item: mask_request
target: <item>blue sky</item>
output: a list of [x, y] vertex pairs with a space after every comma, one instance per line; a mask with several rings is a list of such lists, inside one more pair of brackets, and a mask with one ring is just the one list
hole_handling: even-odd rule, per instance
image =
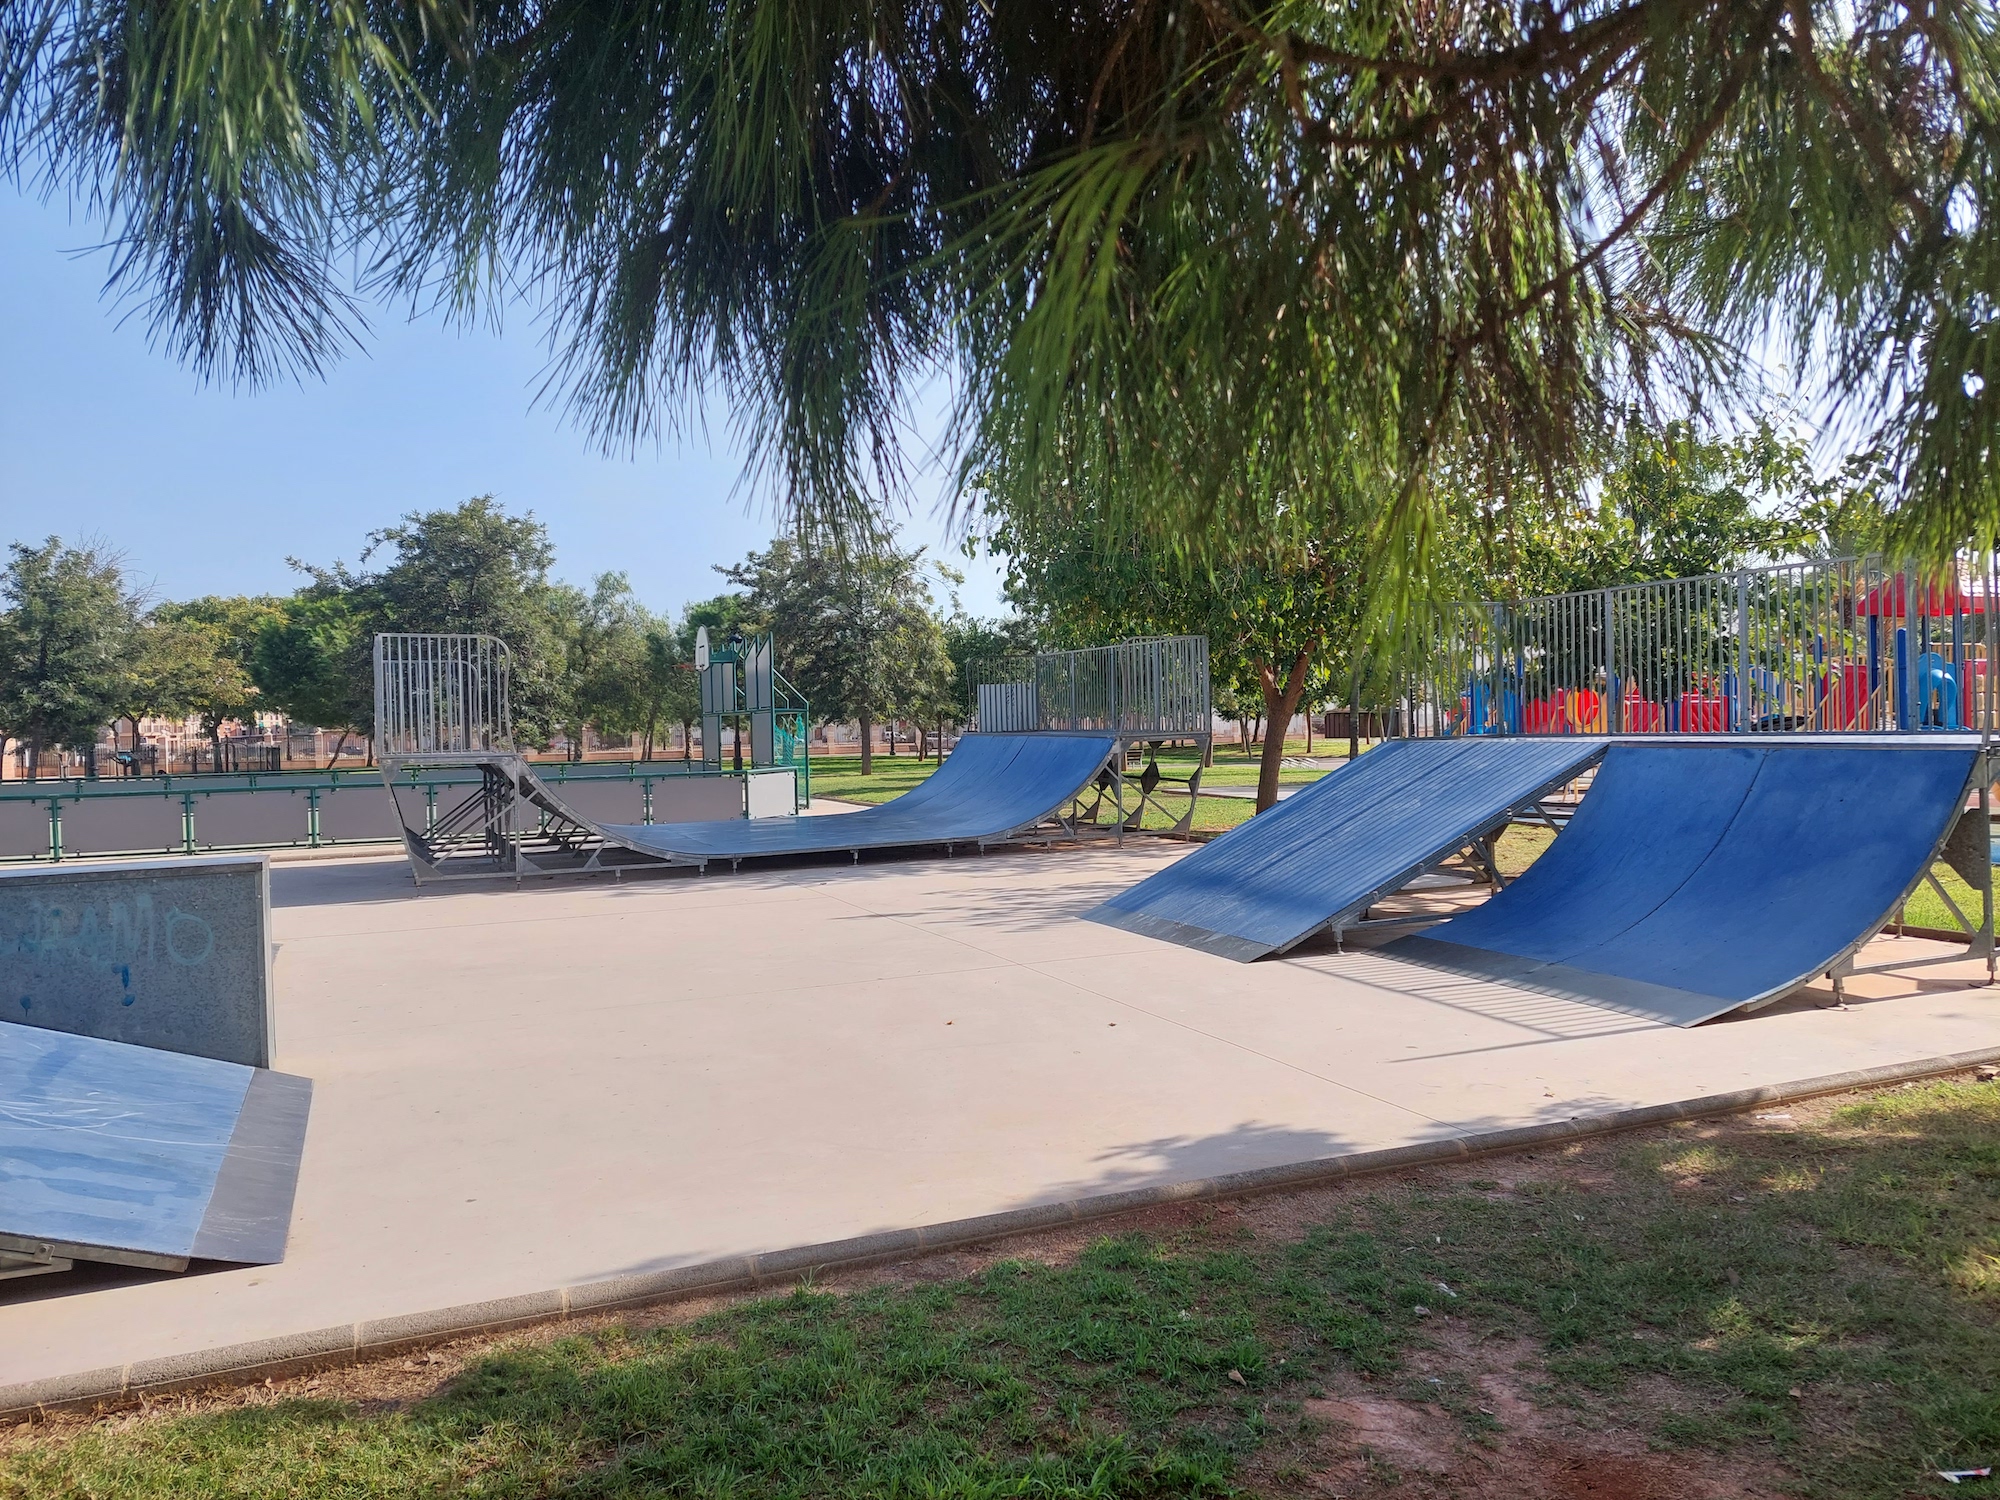
[[[720, 589], [711, 564], [732, 562], [770, 537], [769, 509], [735, 492], [740, 460], [729, 446], [725, 411], [715, 411], [710, 437], [610, 460], [534, 398], [546, 354], [528, 315], [513, 317], [503, 335], [458, 332], [433, 319], [410, 322], [401, 310], [377, 309], [365, 350], [336, 367], [327, 379], [247, 394], [202, 382], [149, 345], [144, 320], [101, 295], [106, 263], [97, 226], [59, 201], [45, 204], [0, 181], [0, 540], [99, 537], [124, 554], [131, 572], [161, 597], [288, 591], [297, 582], [284, 558], [355, 561], [367, 533], [408, 513], [491, 492], [513, 511], [531, 510], [550, 527], [560, 577], [581, 584], [605, 569], [623, 569], [648, 607], [667, 612]], [[975, 614], [1001, 613], [998, 572], [985, 558], [969, 564], [946, 540], [931, 505], [941, 485], [927, 479], [903, 534], [969, 574], [960, 598]]]

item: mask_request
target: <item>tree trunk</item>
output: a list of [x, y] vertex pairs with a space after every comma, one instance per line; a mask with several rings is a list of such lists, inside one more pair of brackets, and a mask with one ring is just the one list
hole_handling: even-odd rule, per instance
[[642, 755], [642, 760], [649, 761], [653, 758], [655, 729], [657, 724], [657, 712], [653, 712], [649, 717], [647, 724]]
[[859, 718], [861, 757], [861, 775], [866, 776], [872, 773], [872, 718], [864, 712]]
[[1359, 698], [1358, 677], [1351, 684], [1349, 700], [1349, 747], [1348, 754], [1350, 762], [1357, 758], [1359, 753]]
[[326, 769], [331, 770], [335, 768], [349, 738], [349, 733], [348, 729], [343, 729], [330, 754]]
[[1305, 747], [1305, 753], [1309, 758], [1313, 753], [1313, 715], [1310, 707], [1305, 712], [1304, 719], [1306, 728]]
[[1265, 703], [1266, 720], [1269, 727], [1263, 745], [1255, 810], [1260, 813], [1275, 805], [1285, 744], [1285, 733], [1302, 697], [1312, 656], [1311, 647], [1295, 654], [1282, 686], [1270, 664], [1259, 663], [1259, 676]]

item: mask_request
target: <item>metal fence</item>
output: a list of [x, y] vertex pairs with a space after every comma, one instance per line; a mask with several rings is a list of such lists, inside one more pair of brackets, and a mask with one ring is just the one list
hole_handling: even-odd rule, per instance
[[1212, 701], [1207, 638], [1200, 635], [1134, 639], [1107, 646], [1004, 659], [975, 667], [972, 685], [975, 722], [980, 730], [1107, 731], [1131, 739], [1207, 739], [1212, 727]]
[[[251, 849], [322, 849], [402, 843], [402, 826], [378, 770], [161, 777], [126, 780], [51, 779], [0, 783], [0, 864], [136, 855], [181, 855]], [[745, 780], [679, 760], [581, 763], [531, 763], [539, 778], [579, 812], [606, 822], [641, 824], [717, 817], [717, 787]], [[426, 826], [478, 792], [483, 782], [477, 767], [422, 764], [403, 768], [395, 784], [421, 798]], [[797, 773], [782, 768], [748, 777], [752, 817], [797, 811]]]
[[512, 659], [505, 643], [491, 636], [463, 634], [378, 634], [374, 640], [375, 733], [377, 758], [513, 751], [508, 678]]
[[1977, 553], [1943, 569], [1893, 565], [1873, 557], [1787, 563], [1707, 576], [1466, 607], [1452, 614], [1406, 691], [1410, 733], [1421, 735], [1494, 734], [1846, 733], [1954, 730], [1992, 732], [1997, 712], [1990, 670], [2000, 601], [1995, 554]]

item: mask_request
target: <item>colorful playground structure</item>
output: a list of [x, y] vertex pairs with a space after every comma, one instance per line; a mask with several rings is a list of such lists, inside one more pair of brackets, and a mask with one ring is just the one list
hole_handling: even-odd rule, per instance
[[1452, 735], [1582, 735], [1962, 731], [1989, 725], [1995, 712], [1991, 683], [1994, 583], [1990, 561], [1966, 562], [1943, 572], [1891, 567], [1873, 559], [1833, 559], [1747, 569], [1724, 574], [1467, 607], [1457, 612], [1409, 694], [1418, 733]]

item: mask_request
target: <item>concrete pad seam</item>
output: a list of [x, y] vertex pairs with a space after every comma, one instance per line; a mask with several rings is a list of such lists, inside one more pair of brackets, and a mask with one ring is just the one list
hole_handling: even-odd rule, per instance
[[[665, 1272], [607, 1278], [543, 1292], [345, 1325], [347, 1349], [271, 1357], [270, 1351], [332, 1333], [332, 1329], [253, 1341], [0, 1387], [0, 1418], [29, 1418], [48, 1411], [96, 1407], [131, 1397], [247, 1380], [338, 1364], [474, 1335], [567, 1320], [583, 1311], [601, 1312], [764, 1284], [759, 1265], [769, 1261], [773, 1281], [904, 1258], [908, 1253], [1029, 1234], [1062, 1222], [1079, 1223], [1173, 1203], [1259, 1195], [1377, 1173], [1528, 1149], [1536, 1145], [1612, 1134], [1662, 1123], [1738, 1113], [1763, 1105], [1948, 1074], [2000, 1060], [2000, 1045], [1971, 1051], [1567, 1119], [1257, 1169], [993, 1213], [949, 1223], [727, 1258]], [[594, 1287], [609, 1293], [621, 1283], [631, 1283], [629, 1295], [591, 1296]], [[147, 1366], [173, 1372], [168, 1377], [146, 1378]]]

